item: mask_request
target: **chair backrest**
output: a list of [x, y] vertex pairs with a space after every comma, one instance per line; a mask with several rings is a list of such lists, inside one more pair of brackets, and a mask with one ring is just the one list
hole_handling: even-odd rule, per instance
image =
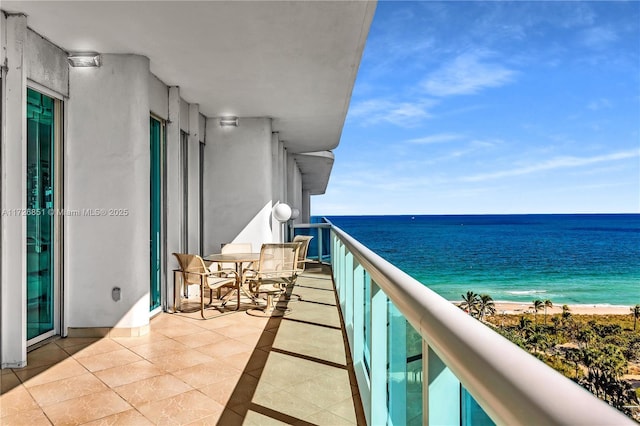
[[184, 284], [200, 284], [200, 278], [198, 274], [206, 273], [207, 269], [203, 260], [200, 256], [192, 254], [178, 253], [173, 253], [179, 264], [183, 276]]
[[287, 278], [291, 277], [295, 274], [297, 265], [300, 243], [266, 243], [262, 245], [260, 254], [259, 275], [264, 277], [273, 278]]
[[[225, 254], [232, 253], [252, 253], [252, 243], [228, 243], [223, 245], [221, 249], [221, 253]], [[233, 263], [224, 262], [217, 264], [220, 270], [224, 269], [228, 269], [235, 270], [236, 265]]]
[[298, 256], [298, 270], [304, 271], [309, 244], [311, 239], [313, 239], [313, 236], [296, 235], [293, 240], [294, 243], [300, 243], [300, 248]]

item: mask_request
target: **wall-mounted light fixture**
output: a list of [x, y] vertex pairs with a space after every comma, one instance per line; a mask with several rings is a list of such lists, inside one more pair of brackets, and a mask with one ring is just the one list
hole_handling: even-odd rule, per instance
[[83, 53], [69, 53], [68, 60], [69, 64], [73, 67], [99, 67], [101, 64], [101, 58], [100, 54], [93, 52], [87, 52]]
[[238, 117], [221, 117], [220, 120], [220, 126], [222, 127], [226, 127], [230, 126], [237, 127], [238, 125]]

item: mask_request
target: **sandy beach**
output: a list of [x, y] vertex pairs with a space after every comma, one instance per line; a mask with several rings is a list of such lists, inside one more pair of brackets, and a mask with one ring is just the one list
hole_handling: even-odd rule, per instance
[[[572, 314], [577, 315], [626, 315], [630, 314], [630, 306], [610, 305], [568, 305]], [[533, 313], [532, 303], [506, 302], [495, 302], [496, 314], [517, 314], [529, 312]], [[551, 308], [547, 308], [547, 314], [554, 314], [562, 312], [562, 305], [555, 305]], [[539, 313], [543, 313], [545, 311], [540, 309]]]

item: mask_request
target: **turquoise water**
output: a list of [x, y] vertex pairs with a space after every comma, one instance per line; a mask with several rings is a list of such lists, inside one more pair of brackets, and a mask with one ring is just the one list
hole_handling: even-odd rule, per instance
[[460, 300], [462, 294], [469, 290], [490, 295], [497, 301], [531, 302], [535, 298], [552, 300], [553, 304], [630, 305], [640, 303], [640, 214], [622, 214], [618, 215], [468, 215], [442, 216], [329, 216], [329, 220], [377, 253], [433, 290], [449, 300]]

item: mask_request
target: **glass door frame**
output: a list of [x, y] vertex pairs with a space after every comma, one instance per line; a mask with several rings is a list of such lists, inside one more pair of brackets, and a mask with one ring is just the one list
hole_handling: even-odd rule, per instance
[[[166, 255], [167, 251], [166, 246], [166, 201], [167, 197], [166, 190], [166, 127], [167, 121], [153, 113], [149, 113], [150, 118], [149, 123], [154, 120], [160, 123], [160, 162], [159, 166], [160, 186], [160, 194], [159, 207], [160, 211], [159, 226], [160, 230], [159, 241], [159, 284], [158, 282], [160, 302], [158, 306], [149, 310], [149, 316], [152, 317], [162, 312], [166, 307], [166, 282]], [[152, 275], [151, 264], [152, 259], [150, 257], [150, 288], [149, 296], [152, 297], [151, 288], [151, 279]], [[150, 150], [150, 179], [154, 178], [151, 176], [153, 156]], [[150, 249], [152, 243], [151, 238], [152, 234], [151, 223], [152, 219], [150, 214]], [[151, 191], [149, 195], [150, 207], [150, 213], [153, 207], [152, 202]], [[151, 126], [148, 133], [151, 137]], [[150, 180], [150, 191], [153, 184]]]
[[[52, 242], [53, 254], [52, 264], [53, 268], [53, 329], [27, 340], [26, 343], [27, 347], [31, 346], [56, 335], [61, 335], [64, 328], [64, 285], [64, 216], [59, 213], [63, 211], [64, 201], [64, 156], [63, 152], [64, 146], [64, 96], [28, 79], [25, 91], [26, 98], [28, 88], [52, 99], [54, 104], [53, 119], [53, 174], [52, 178], [53, 188], [52, 194], [53, 198], [53, 238]], [[25, 241], [27, 228], [25, 223]], [[26, 245], [24, 255], [27, 256]], [[25, 179], [25, 193], [26, 191], [26, 177]], [[28, 303], [26, 297], [24, 303]], [[27, 323], [25, 317], [25, 328]], [[26, 165], [26, 156], [24, 160]]]

